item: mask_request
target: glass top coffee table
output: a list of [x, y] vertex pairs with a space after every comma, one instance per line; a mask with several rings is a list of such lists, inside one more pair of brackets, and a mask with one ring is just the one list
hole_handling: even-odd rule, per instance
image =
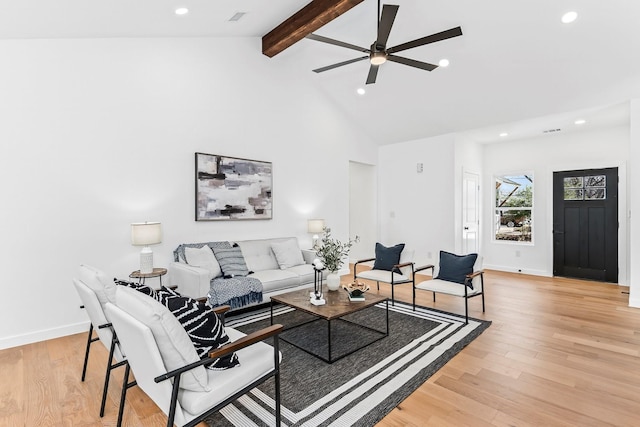
[[[325, 292], [324, 297], [326, 301], [326, 305], [316, 306], [310, 303], [310, 290], [301, 290], [292, 292], [271, 296], [271, 324], [273, 324], [274, 305], [278, 303], [307, 314], [308, 320], [292, 325], [287, 325], [280, 335], [280, 339], [328, 363], [332, 363], [345, 357], [389, 335], [388, 297], [366, 293], [364, 301], [350, 301], [347, 293], [343, 290]], [[359, 320], [357, 313], [366, 309], [383, 311], [381, 308], [372, 308], [383, 301], [385, 305], [383, 316], [384, 330], [375, 329], [365, 323], [372, 320], [361, 315]], [[293, 333], [287, 334], [287, 331], [304, 328], [308, 328], [298, 333], [298, 337]], [[372, 313], [374, 323], [380, 323], [379, 313]], [[337, 343], [344, 350], [335, 355], [333, 355]], [[326, 333], [319, 331], [325, 326], [321, 323], [326, 323]], [[351, 345], [345, 351], [345, 345]], [[335, 343], [336, 338], [341, 342]]]

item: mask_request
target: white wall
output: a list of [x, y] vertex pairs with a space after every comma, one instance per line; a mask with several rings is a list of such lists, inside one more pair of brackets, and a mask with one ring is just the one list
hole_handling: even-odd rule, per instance
[[[512, 271], [548, 276], [553, 275], [552, 216], [552, 179], [554, 171], [612, 167], [617, 167], [620, 179], [619, 188], [619, 215], [620, 219], [619, 240], [619, 283], [628, 284], [628, 264], [627, 179], [627, 164], [629, 141], [629, 131], [627, 126], [607, 129], [586, 130], [574, 133], [549, 135], [518, 141], [504, 142], [486, 145], [483, 152], [483, 162], [484, 168], [483, 187], [489, 190], [484, 193], [483, 249], [485, 257], [485, 268]], [[523, 244], [494, 241], [490, 211], [493, 204], [493, 180], [496, 175], [520, 172], [529, 172], [534, 174], [534, 203], [533, 244]]]
[[[384, 146], [379, 149], [378, 169], [379, 173], [379, 241], [387, 246], [403, 242], [415, 251], [417, 265], [435, 262], [440, 250], [454, 251], [455, 247], [454, 234], [455, 214], [455, 161], [454, 157], [455, 143], [453, 135], [443, 136]], [[424, 172], [418, 173], [416, 169], [417, 163], [424, 163]]]
[[[71, 282], [80, 262], [92, 264], [122, 279], [138, 267], [139, 248], [129, 245], [129, 223], [148, 220], [163, 222], [164, 241], [153, 248], [156, 266], [165, 266], [172, 260], [172, 250], [182, 242], [286, 236], [298, 236], [302, 246], [311, 244], [306, 229], [306, 218], [325, 218], [338, 238], [348, 237], [348, 177], [350, 160], [376, 164], [376, 150], [369, 140], [343, 119], [304, 76], [294, 74], [283, 64], [260, 55], [260, 39], [182, 39], [6, 40], [0, 41], [3, 65], [0, 69], [0, 178], [3, 202], [0, 217], [2, 227], [3, 293], [0, 311], [0, 348], [86, 330], [87, 320]], [[274, 219], [265, 221], [194, 222], [194, 155], [197, 151], [273, 162], [274, 186]]]

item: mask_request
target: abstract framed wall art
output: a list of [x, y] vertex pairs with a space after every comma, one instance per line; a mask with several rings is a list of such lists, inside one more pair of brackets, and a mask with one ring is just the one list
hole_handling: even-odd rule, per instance
[[201, 153], [195, 153], [195, 188], [196, 192], [195, 213], [195, 221], [272, 219], [272, 163], [268, 162]]

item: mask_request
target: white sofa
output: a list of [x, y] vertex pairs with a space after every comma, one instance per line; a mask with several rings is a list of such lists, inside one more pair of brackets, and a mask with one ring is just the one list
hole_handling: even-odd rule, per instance
[[[232, 246], [236, 242], [240, 248], [248, 269], [251, 273], [246, 277], [251, 277], [261, 280], [263, 288], [263, 302], [268, 302], [270, 295], [287, 292], [312, 286], [314, 281], [314, 272], [312, 264], [315, 257], [315, 252], [310, 250], [301, 250], [295, 237], [249, 240], [230, 242]], [[201, 248], [206, 245], [211, 246], [221, 242], [205, 242], [199, 243], [181, 244], [174, 252], [174, 262], [170, 264], [170, 271], [172, 284], [177, 285], [181, 294], [195, 298], [205, 297], [209, 293], [211, 280], [215, 278], [208, 269], [188, 264], [185, 255], [185, 248]], [[281, 247], [286, 244], [300, 252], [303, 264], [282, 268], [273, 249], [274, 244]], [[289, 255], [298, 256], [290, 253]]]

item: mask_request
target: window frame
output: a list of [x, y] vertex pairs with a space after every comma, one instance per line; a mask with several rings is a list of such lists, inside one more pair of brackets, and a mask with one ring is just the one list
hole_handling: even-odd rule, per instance
[[[492, 212], [491, 216], [492, 220], [492, 240], [494, 243], [505, 244], [530, 245], [534, 245], [534, 228], [535, 220], [534, 216], [535, 200], [535, 176], [532, 171], [522, 170], [503, 173], [497, 173], [493, 175], [493, 180], [492, 184], [493, 188]], [[511, 177], [529, 177], [531, 181], [531, 202], [530, 206], [499, 207], [499, 188], [496, 184], [500, 181], [504, 183], [504, 179]], [[530, 211], [529, 224], [530, 229], [529, 234], [529, 240], [519, 240], [499, 239], [497, 236], [501, 225], [500, 220], [501, 217], [500, 212], [506, 212], [510, 211]]]

